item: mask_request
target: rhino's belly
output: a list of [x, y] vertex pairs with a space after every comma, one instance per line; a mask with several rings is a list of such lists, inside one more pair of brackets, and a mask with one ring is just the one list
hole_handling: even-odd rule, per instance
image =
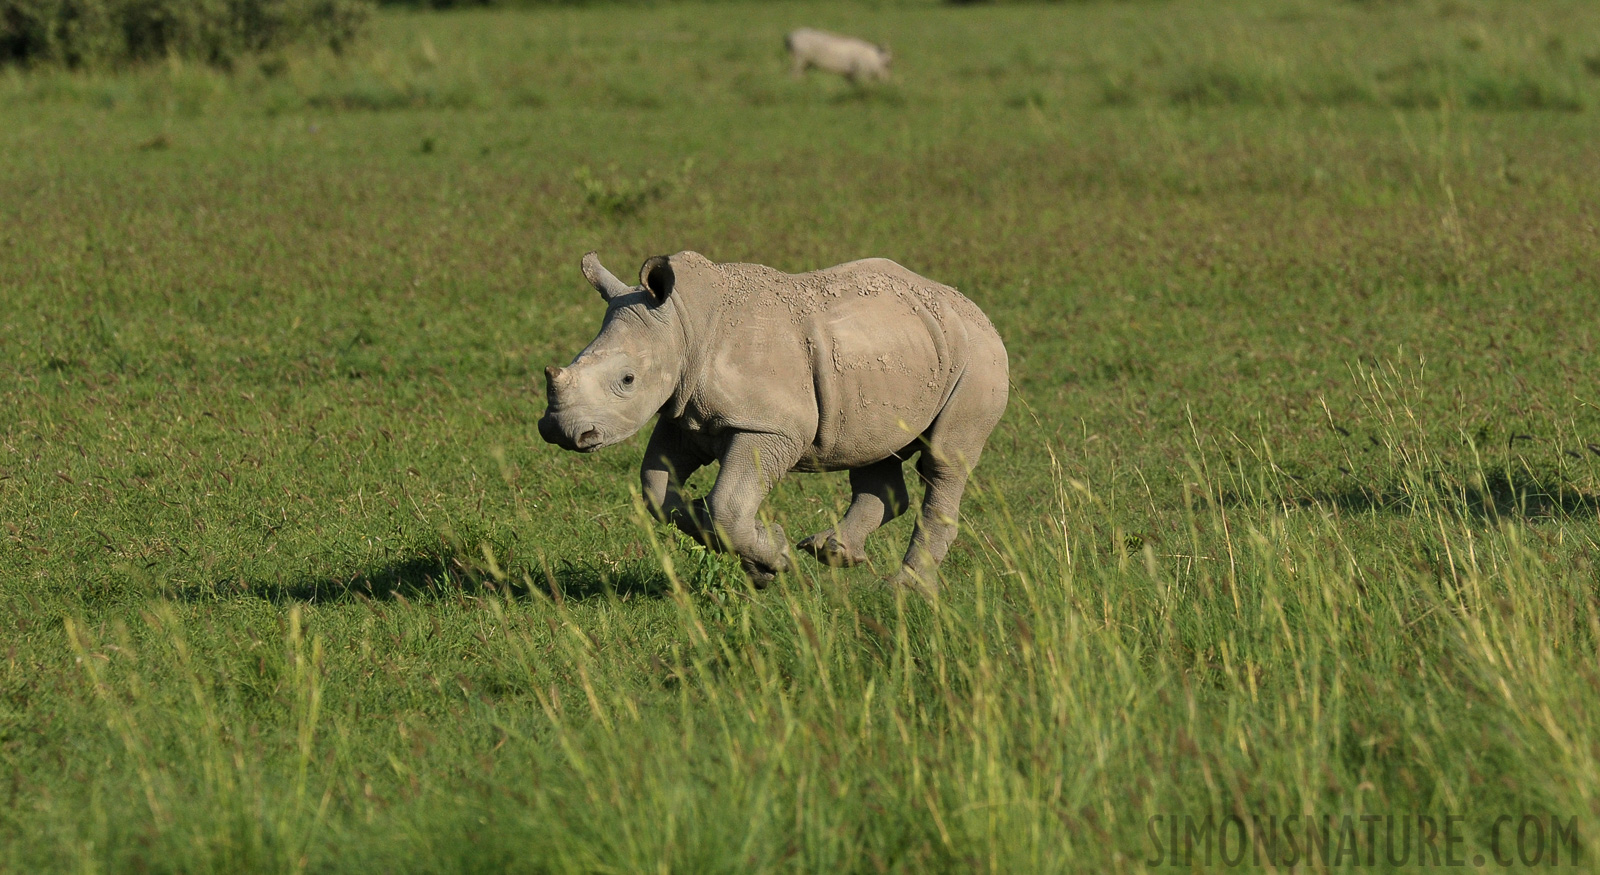
[[878, 461], [908, 446], [927, 429], [945, 401], [954, 371], [954, 357], [948, 340], [935, 318], [916, 307], [877, 298], [835, 309], [816, 320], [812, 334], [818, 425], [813, 443], [796, 467], [801, 470], [820, 471], [852, 468]]

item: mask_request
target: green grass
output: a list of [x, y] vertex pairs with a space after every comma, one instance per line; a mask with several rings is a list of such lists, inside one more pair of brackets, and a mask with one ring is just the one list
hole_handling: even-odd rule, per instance
[[[0, 661], [0, 868], [19, 871], [1142, 871], [1151, 859], [1150, 816], [1466, 816], [1462, 858], [1490, 854], [1493, 819], [1527, 814], [1576, 823], [1589, 869], [1600, 808], [1600, 417], [1594, 298], [1600, 291], [1600, 7], [1580, 2], [1175, 2], [966, 6], [761, 3], [378, 15], [369, 44], [343, 56], [279, 55], [228, 74], [176, 62], [122, 74], [0, 72]], [[591, 457], [562, 453], [536, 439], [543, 365], [566, 362], [593, 334], [602, 311], [576, 264], [593, 247], [616, 269], [680, 248], [797, 271], [879, 254], [963, 289], [991, 315], [1012, 351], [1013, 403], [978, 470], [938, 604], [881, 587], [910, 534], [904, 518], [869, 543], [873, 567], [837, 573], [809, 563], [768, 591], [748, 591], [733, 564], [639, 522], [632, 491], [642, 438]], [[786, 76], [781, 33], [807, 23], [892, 44], [896, 78], [881, 88]], [[768, 508], [796, 538], [829, 524], [848, 498], [843, 474], [784, 480]]]

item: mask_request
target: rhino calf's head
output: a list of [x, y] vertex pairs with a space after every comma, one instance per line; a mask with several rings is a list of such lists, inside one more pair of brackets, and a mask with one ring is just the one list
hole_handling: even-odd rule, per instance
[[668, 257], [656, 256], [643, 263], [638, 286], [627, 286], [601, 265], [594, 251], [583, 256], [583, 274], [608, 304], [599, 335], [566, 367], [546, 367], [548, 409], [537, 424], [542, 439], [570, 451], [593, 452], [631, 437], [666, 403], [678, 385], [684, 362], [683, 335], [677, 326], [676, 299], [672, 294], [675, 276]]

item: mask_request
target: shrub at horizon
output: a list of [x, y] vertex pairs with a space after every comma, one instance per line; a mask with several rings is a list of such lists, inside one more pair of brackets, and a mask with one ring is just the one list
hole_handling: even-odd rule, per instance
[[228, 68], [236, 58], [297, 43], [321, 43], [338, 51], [361, 33], [371, 15], [371, 0], [0, 0], [0, 65], [61, 65], [73, 68], [122, 65], [177, 56]]

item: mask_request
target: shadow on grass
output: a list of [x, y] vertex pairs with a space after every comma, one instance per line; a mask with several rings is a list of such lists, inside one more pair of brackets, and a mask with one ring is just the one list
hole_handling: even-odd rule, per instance
[[661, 598], [670, 593], [671, 583], [658, 565], [642, 559], [606, 567], [594, 562], [555, 561], [548, 569], [518, 569], [509, 574], [495, 574], [482, 565], [447, 555], [422, 555], [339, 576], [311, 577], [292, 582], [238, 582], [203, 588], [194, 587], [176, 594], [184, 600], [204, 600], [232, 596], [251, 596], [275, 603], [295, 602], [328, 603], [363, 601], [435, 601], [494, 595], [511, 598], [540, 597], [576, 601], [611, 596], [619, 598]]
[[[1414, 513], [1438, 506], [1466, 517], [1489, 521], [1504, 519], [1533, 520], [1600, 516], [1600, 493], [1581, 487], [1556, 472], [1501, 472], [1474, 482], [1435, 471], [1415, 485], [1396, 482], [1365, 484], [1348, 481], [1337, 488], [1302, 492], [1281, 497], [1283, 503], [1305, 507], [1320, 506], [1356, 513]], [[1239, 504], [1250, 503], [1238, 495], [1230, 497]]]
[[892, 84], [887, 85], [881, 84], [876, 85], [852, 84], [845, 90], [836, 93], [827, 99], [828, 103], [834, 105], [865, 104], [880, 104], [892, 107], [901, 107], [907, 105], [907, 99], [904, 93]]

